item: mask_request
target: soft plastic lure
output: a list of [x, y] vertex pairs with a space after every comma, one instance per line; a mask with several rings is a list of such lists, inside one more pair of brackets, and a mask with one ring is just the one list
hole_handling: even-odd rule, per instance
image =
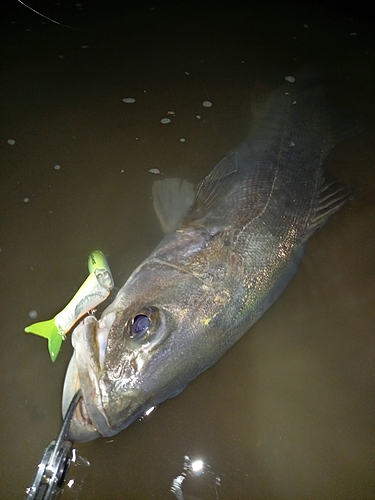
[[48, 340], [48, 348], [51, 359], [54, 363], [56, 359], [66, 334], [79, 319], [106, 299], [114, 285], [112, 275], [106, 259], [104, 255], [101, 251], [95, 251], [90, 254], [88, 261], [89, 275], [67, 306], [62, 310], [52, 319], [45, 321], [35, 323], [25, 328], [25, 333], [32, 333], [43, 337]]

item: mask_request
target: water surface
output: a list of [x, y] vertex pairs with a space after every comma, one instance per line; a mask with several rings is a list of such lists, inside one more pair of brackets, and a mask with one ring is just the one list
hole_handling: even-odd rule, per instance
[[[58, 431], [61, 423], [61, 394], [64, 375], [73, 348], [66, 341], [55, 364], [50, 363], [45, 340], [23, 333], [31, 311], [37, 311], [39, 321], [52, 317], [68, 302], [87, 275], [86, 258], [95, 247], [106, 252], [118, 288], [163, 237], [152, 209], [151, 185], [160, 176], [183, 177], [196, 184], [230, 149], [246, 137], [253, 109], [252, 92], [258, 85], [275, 86], [304, 66], [314, 64], [331, 68], [338, 78], [336, 102], [359, 119], [364, 131], [336, 147], [326, 164], [343, 181], [356, 188], [356, 197], [310, 240], [297, 275], [277, 303], [216, 365], [192, 382], [185, 391], [115, 437], [77, 445], [78, 452], [92, 462], [78, 499], [323, 499], [374, 498], [375, 434], [374, 410], [375, 318], [375, 265], [374, 36], [365, 11], [357, 5], [352, 13], [332, 4], [291, 5], [269, 2], [236, 10], [231, 3], [158, 2], [154, 3], [63, 1], [56, 5], [33, 1], [31, 6], [74, 30], [48, 22], [16, 2], [2, 2], [1, 149], [1, 321], [0, 498], [19, 499], [30, 482], [44, 448]], [[188, 464], [200, 459], [205, 463], [202, 475], [192, 476]], [[178, 477], [184, 478], [173, 494], [170, 489]], [[212, 107], [203, 107], [203, 101], [211, 101]]]

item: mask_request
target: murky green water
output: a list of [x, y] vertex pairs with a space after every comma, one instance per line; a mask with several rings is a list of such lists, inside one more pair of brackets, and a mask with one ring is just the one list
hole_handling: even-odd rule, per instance
[[[246, 136], [251, 118], [252, 90], [256, 81], [276, 85], [297, 69], [313, 63], [333, 68], [341, 80], [336, 100], [361, 120], [363, 132], [335, 148], [327, 163], [341, 180], [357, 188], [356, 196], [308, 245], [299, 272], [279, 300], [250, 331], [215, 365], [178, 396], [113, 438], [77, 445], [78, 452], [92, 462], [78, 499], [350, 499], [375, 498], [375, 381], [375, 263], [374, 36], [365, 11], [357, 6], [352, 13], [329, 4], [294, 7], [276, 2], [236, 9], [233, 4], [206, 3], [197, 7], [188, 2], [143, 3], [121, 2], [63, 1], [58, 5], [30, 0], [29, 4], [51, 18], [79, 29], [65, 28], [42, 19], [15, 1], [2, 2], [1, 127], [0, 135], [1, 167], [1, 232], [0, 277], [1, 319], [0, 498], [21, 499], [45, 447], [58, 431], [61, 423], [61, 392], [65, 370], [73, 348], [66, 342], [54, 366], [50, 361], [44, 340], [22, 332], [30, 322], [29, 312], [36, 309], [39, 320], [51, 318], [66, 304], [87, 275], [86, 260], [91, 249], [99, 248], [106, 252], [118, 287], [162, 237], [152, 208], [151, 185], [157, 177], [148, 170], [157, 168], [166, 176], [182, 177], [197, 183], [227, 151]], [[205, 463], [203, 473], [194, 477], [187, 465], [201, 458]], [[214, 103], [210, 109], [201, 105], [206, 99]], [[129, 97], [136, 99], [132, 105], [121, 100]], [[160, 119], [170, 117], [171, 123], [163, 125]]]

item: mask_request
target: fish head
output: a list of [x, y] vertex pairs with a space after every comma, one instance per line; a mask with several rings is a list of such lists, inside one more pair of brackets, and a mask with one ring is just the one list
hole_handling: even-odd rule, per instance
[[92, 316], [87, 316], [74, 331], [72, 337], [74, 352], [66, 375], [63, 398], [64, 415], [74, 394], [80, 387], [83, 397], [75, 411], [70, 429], [70, 439], [83, 441], [114, 435], [166, 399], [174, 396], [181, 392], [190, 381], [207, 368], [220, 356], [220, 345], [216, 349], [214, 343], [220, 343], [220, 338], [212, 333], [223, 308], [223, 292], [219, 299], [211, 290], [192, 274], [172, 266], [145, 262], [129, 279], [110, 306], [105, 310], [99, 320]]

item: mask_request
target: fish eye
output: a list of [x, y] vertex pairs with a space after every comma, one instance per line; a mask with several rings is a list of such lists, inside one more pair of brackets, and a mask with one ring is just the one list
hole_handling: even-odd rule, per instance
[[154, 335], [157, 331], [161, 323], [160, 313], [158, 308], [152, 307], [144, 307], [135, 314], [128, 322], [126, 329], [126, 331], [130, 339], [144, 343], [151, 341]]
[[147, 331], [149, 327], [151, 322], [149, 317], [143, 314], [137, 314], [133, 319], [131, 327], [131, 332], [133, 337], [138, 335], [143, 334]]

